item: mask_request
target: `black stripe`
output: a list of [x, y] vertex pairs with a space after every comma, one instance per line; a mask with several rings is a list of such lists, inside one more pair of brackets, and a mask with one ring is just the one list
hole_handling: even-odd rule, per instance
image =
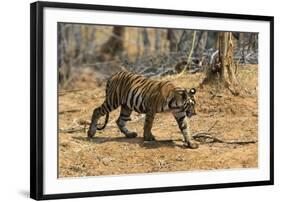
[[113, 103], [112, 104], [114, 109], [117, 108], [118, 104], [117, 101], [117, 97], [118, 95], [116, 91], [117, 90], [115, 87], [115, 92], [113, 94]]
[[[130, 99], [130, 104], [132, 107], [135, 106], [136, 103], [133, 103], [134, 97], [136, 96], [136, 92], [140, 89], [138, 88], [140, 87], [136, 86], [134, 90], [132, 92], [131, 101]], [[137, 83], [134, 84], [137, 85], [141, 84], [143, 81], [144, 80], [140, 80], [141, 81], [137, 81]]]
[[105, 109], [106, 108], [103, 107], [99, 108], [99, 113], [102, 117], [106, 112], [105, 111]]
[[165, 85], [171, 81], [164, 81], [166, 82], [161, 82], [159, 85], [160, 90], [164, 85]]
[[138, 107], [134, 107], [134, 111], [139, 112], [137, 113], [141, 113], [142, 112], [138, 109], [136, 108]]
[[[137, 96], [136, 99], [136, 104], [135, 102], [136, 107], [139, 101], [139, 98], [143, 96], [141, 96], [141, 91]], [[142, 104], [142, 103], [143, 102], [139, 103]]]
[[120, 119], [126, 121], [127, 121], [131, 120], [130, 116], [125, 115], [127, 116], [120, 115]]
[[[141, 88], [137, 87], [133, 92], [133, 95], [131, 99], [133, 99], [131, 101], [131, 106], [133, 106], [132, 104], [134, 104], [135, 107], [137, 105], [139, 97], [141, 97], [142, 92], [143, 91], [139, 89]], [[140, 90], [140, 91], [135, 100], [137, 100], [135, 102], [137, 103], [133, 103], [133, 102], [134, 99], [138, 90]], [[142, 81], [141, 85], [143, 83]]]
[[139, 110], [141, 113], [145, 113], [145, 108], [143, 108], [143, 104], [144, 100], [142, 100], [142, 102], [140, 106]]
[[[144, 106], [143, 105], [144, 101], [147, 96], [147, 94], [151, 88], [152, 88], [155, 83], [153, 82], [149, 82], [144, 84], [147, 86], [144, 87], [140, 93], [142, 95], [143, 99], [140, 106], [140, 110], [139, 111], [143, 113], [147, 110], [144, 108], [145, 107], [147, 106], [142, 107]], [[148, 81], [147, 79], [146, 81]]]
[[104, 103], [102, 106], [102, 111], [105, 111], [103, 112], [108, 113], [109, 112], [109, 108], [107, 103]]
[[154, 87], [155, 82], [153, 82], [146, 80], [149, 82], [145, 84], [146, 86], [145, 88], [144, 86], [144, 91], [140, 92], [143, 93], [141, 94], [145, 96], [150, 90], [152, 87], [153, 85]]
[[178, 119], [176, 120], [180, 123], [182, 123], [184, 120], [185, 116], [183, 116]]
[[171, 106], [175, 99], [175, 97], [174, 97], [169, 101], [168, 105], [169, 109], [172, 109], [172, 106]]
[[161, 111], [162, 112], [164, 112], [164, 104], [162, 104]]
[[188, 129], [187, 128], [187, 124], [183, 124], [185, 125], [182, 127], [180, 125], [181, 129], [182, 130]]

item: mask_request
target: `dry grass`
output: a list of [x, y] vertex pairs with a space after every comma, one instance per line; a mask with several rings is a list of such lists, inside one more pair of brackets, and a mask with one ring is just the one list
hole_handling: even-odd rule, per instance
[[[199, 149], [194, 150], [188, 149], [182, 147], [183, 142], [178, 140], [182, 137], [174, 119], [171, 114], [157, 114], [153, 127], [153, 132], [158, 141], [151, 144], [144, 144], [142, 138], [144, 117], [136, 113], [131, 114], [133, 121], [128, 123], [128, 128], [138, 133], [138, 137], [134, 139], [127, 139], [119, 131], [115, 123], [119, 113], [119, 109], [112, 112], [106, 129], [102, 131], [98, 131], [93, 142], [89, 142], [86, 137], [86, 132], [82, 130], [72, 133], [59, 133], [59, 177], [63, 177], [109, 175], [133, 173], [165, 172], [176, 171], [203, 170], [237, 168], [252, 168], [258, 166], [258, 143], [242, 145], [214, 143], [200, 145]], [[257, 75], [257, 66], [244, 67], [239, 70], [239, 78], [243, 87], [243, 93], [239, 96], [235, 97], [225, 91], [219, 92], [220, 96], [213, 97], [210, 91], [216, 91], [208, 86], [198, 90], [197, 97], [197, 116], [192, 117], [190, 121], [190, 126], [193, 133], [207, 129], [212, 126], [213, 122], [218, 122], [212, 130], [218, 138], [226, 140], [256, 140], [258, 136]], [[66, 92], [59, 96], [59, 129], [74, 128], [83, 128], [83, 124], [91, 119], [92, 110], [103, 102], [104, 96], [104, 83], [97, 84], [91, 77], [82, 75], [83, 79], [81, 82], [76, 84], [77, 87], [81, 86], [83, 90]], [[179, 78], [173, 76], [169, 76], [161, 79], [173, 80], [175, 84], [186, 87], [190, 87], [197, 86], [203, 75], [199, 73], [191, 75], [184, 75]], [[160, 141], [162, 140], [174, 140], [172, 141]]]

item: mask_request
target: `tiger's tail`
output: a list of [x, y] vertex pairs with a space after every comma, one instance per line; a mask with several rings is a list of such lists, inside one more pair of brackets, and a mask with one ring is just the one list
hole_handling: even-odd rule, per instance
[[97, 126], [97, 130], [103, 130], [106, 126], [108, 122], [109, 117], [109, 113], [106, 113], [106, 116], [104, 125], [100, 127]]

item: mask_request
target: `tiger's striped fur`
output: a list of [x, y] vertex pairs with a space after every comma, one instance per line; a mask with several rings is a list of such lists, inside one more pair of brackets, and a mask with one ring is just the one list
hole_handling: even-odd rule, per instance
[[[193, 140], [188, 128], [186, 120], [186, 116], [190, 117], [195, 114], [195, 96], [196, 90], [193, 88], [188, 91], [185, 89], [180, 87], [176, 87], [169, 81], [157, 81], [129, 72], [122, 71], [115, 74], [108, 80], [106, 88], [106, 95], [104, 103], [93, 111], [92, 120], [88, 133], [88, 137], [91, 138], [95, 135], [96, 131], [104, 129], [108, 121], [109, 113], [120, 106], [121, 106], [120, 116], [116, 122], [121, 132], [128, 138], [133, 138], [137, 136], [137, 133], [129, 131], [126, 126], [126, 122], [130, 120], [130, 116], [133, 111], [146, 114], [144, 126], [144, 141], [151, 141], [155, 139], [151, 132], [153, 121], [156, 113], [167, 112], [172, 112], [184, 137], [184, 140], [188, 147], [193, 148], [197, 148], [198, 146]], [[106, 114], [106, 119], [103, 127], [99, 128], [97, 124], [98, 119]]]

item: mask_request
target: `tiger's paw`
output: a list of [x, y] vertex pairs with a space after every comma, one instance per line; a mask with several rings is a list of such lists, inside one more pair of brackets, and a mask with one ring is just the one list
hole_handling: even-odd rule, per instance
[[194, 142], [195, 141], [190, 141], [186, 143], [185, 142], [184, 146], [191, 149], [195, 149], [199, 148], [199, 144]]
[[137, 137], [137, 133], [135, 132], [130, 132], [124, 135], [128, 138], [133, 138]]
[[151, 134], [149, 135], [144, 135], [144, 141], [155, 141], [155, 137]]
[[95, 135], [96, 131], [96, 130], [89, 130], [88, 129], [87, 136], [90, 141], [91, 138], [92, 140]]
[[94, 138], [92, 137], [88, 137], [88, 141], [90, 142], [94, 142]]

